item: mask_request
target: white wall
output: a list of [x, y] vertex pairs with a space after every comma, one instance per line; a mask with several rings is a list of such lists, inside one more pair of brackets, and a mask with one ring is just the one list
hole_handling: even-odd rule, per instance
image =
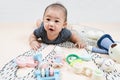
[[120, 22], [120, 0], [0, 0], [0, 22], [32, 22], [39, 18], [42, 18], [43, 12], [46, 6], [51, 3], [56, 2], [60, 2], [66, 6], [68, 10], [68, 21], [73, 23], [88, 22]]

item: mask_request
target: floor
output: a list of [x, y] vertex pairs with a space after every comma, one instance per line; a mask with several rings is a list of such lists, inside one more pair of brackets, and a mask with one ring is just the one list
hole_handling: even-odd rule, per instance
[[31, 33], [33, 29], [33, 26], [31, 24], [19, 23], [1, 23], [0, 26], [1, 26], [0, 29], [0, 37], [1, 35], [0, 40], [0, 45], [1, 43], [0, 50], [0, 69], [8, 62], [12, 59], [20, 54], [21, 54], [29, 50], [30, 50], [28, 42], [28, 38]]

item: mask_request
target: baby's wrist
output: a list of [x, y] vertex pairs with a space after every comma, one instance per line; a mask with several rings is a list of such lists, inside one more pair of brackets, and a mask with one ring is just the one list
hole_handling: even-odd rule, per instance
[[78, 41], [74, 44], [81, 44], [83, 42], [80, 41]]
[[30, 45], [35, 41], [37, 40], [33, 40], [29, 42]]

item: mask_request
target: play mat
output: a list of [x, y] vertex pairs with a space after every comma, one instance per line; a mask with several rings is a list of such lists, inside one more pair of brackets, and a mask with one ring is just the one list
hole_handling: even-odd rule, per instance
[[[34, 76], [34, 71], [35, 73], [36, 68], [31, 68], [26, 75], [22, 76], [22, 77], [17, 74], [18, 68], [18, 67], [15, 62], [15, 59], [11, 60], [10, 62], [6, 63], [6, 64], [0, 71], [0, 80], [37, 80], [35, 74]], [[56, 51], [54, 50], [56, 46], [58, 46], [62, 48], [65, 48], [63, 49], [68, 51], [67, 52], [71, 53], [75, 52], [77, 53], [76, 49], [74, 48], [76, 48], [74, 44], [70, 42], [66, 42], [56, 45], [52, 45], [52, 47], [48, 47], [51, 45], [43, 44], [42, 43], [42, 47], [37, 51], [40, 52], [44, 52], [45, 54], [46, 50], [48, 54], [43, 56], [42, 61], [49, 61], [49, 59], [51, 59], [56, 53]], [[120, 80], [120, 66], [117, 62], [116, 64], [113, 71], [107, 72], [106, 72], [100, 68], [102, 67], [100, 66], [96, 63], [96, 61], [98, 58], [102, 58], [104, 56], [101, 56], [101, 54], [89, 52], [87, 53], [90, 54], [92, 59], [91, 62], [92, 60], [93, 64], [102, 71], [103, 71], [104, 74], [103, 75], [105, 78], [105, 80]], [[89, 30], [99, 31], [101, 30], [94, 29], [89, 27], [83, 26], [78, 28], [81, 28], [79, 29], [73, 29], [76, 27], [68, 27], [72, 30], [80, 30], [78, 31], [83, 41], [86, 42], [87, 45], [91, 45], [94, 46], [92, 45], [96, 46], [96, 40], [92, 39], [89, 39], [85, 33]], [[18, 57], [22, 56], [26, 56], [26, 57], [30, 56], [34, 56], [36, 53], [35, 51], [31, 50], [28, 51], [20, 55], [18, 55]], [[82, 78], [74, 79], [75, 80], [92, 80], [88, 78], [89, 79], [82, 79], [85, 77], [80, 77]], [[62, 77], [61, 79], [62, 80], [66, 80]], [[68, 50], [72, 50], [74, 52], [72, 52]], [[75, 73], [72, 73], [72, 75], [75, 75]], [[70, 77], [68, 73], [68, 76], [66, 77]], [[69, 70], [67, 69], [66, 69], [67, 71]], [[69, 80], [67, 78], [65, 79]], [[76, 24], [75, 26], [77, 27]], [[25, 74], [25, 69], [24, 72]], [[77, 75], [80, 76], [82, 75]], [[84, 53], [83, 51], [82, 53]], [[62, 76], [62, 74], [60, 75]], [[71, 80], [73, 80], [72, 78]], [[52, 49], [49, 49], [50, 48]], [[64, 74], [64, 71], [63, 72]]]

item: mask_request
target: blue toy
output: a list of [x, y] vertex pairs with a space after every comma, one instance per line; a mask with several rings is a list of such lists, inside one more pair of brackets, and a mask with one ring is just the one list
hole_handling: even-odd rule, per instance
[[49, 70], [47, 68], [45, 71], [45, 76], [43, 78], [41, 74], [42, 74], [38, 69], [37, 71], [36, 69], [35, 74], [37, 78], [37, 80], [60, 80], [60, 71], [57, 69], [54, 70], [54, 75], [53, 76], [49, 76]]
[[120, 44], [115, 42], [109, 34], [105, 34], [103, 35], [98, 39], [97, 44], [98, 48], [96, 47], [88, 46], [87, 49], [93, 52], [107, 54], [109, 54], [111, 58], [120, 63]]
[[83, 54], [85, 55], [81, 55], [78, 57], [84, 61], [90, 61], [92, 58], [90, 54]]
[[112, 38], [109, 34], [105, 34], [99, 38], [97, 42], [97, 46], [99, 47], [88, 46], [87, 49], [93, 52], [105, 54], [108, 54], [110, 46], [115, 43], [115, 40], [114, 42]]
[[[54, 69], [50, 67], [50, 69], [47, 62], [42, 61], [42, 55], [43, 54], [39, 53], [35, 55], [34, 56], [34, 60], [38, 61], [39, 63], [38, 70], [35, 71], [35, 75], [37, 78], [37, 80], [60, 80], [60, 71], [58, 69]], [[58, 62], [59, 62], [59, 61], [58, 60]]]
[[108, 54], [109, 47], [116, 42], [114, 41], [113, 41], [112, 37], [110, 35], [106, 34], [101, 37], [100, 38], [97, 42], [97, 44], [99, 48], [97, 48], [93, 47], [92, 50], [94, 52], [104, 53]]
[[38, 61], [39, 63], [42, 62], [42, 54], [40, 53], [36, 53], [38, 54], [34, 55], [34, 60]]

